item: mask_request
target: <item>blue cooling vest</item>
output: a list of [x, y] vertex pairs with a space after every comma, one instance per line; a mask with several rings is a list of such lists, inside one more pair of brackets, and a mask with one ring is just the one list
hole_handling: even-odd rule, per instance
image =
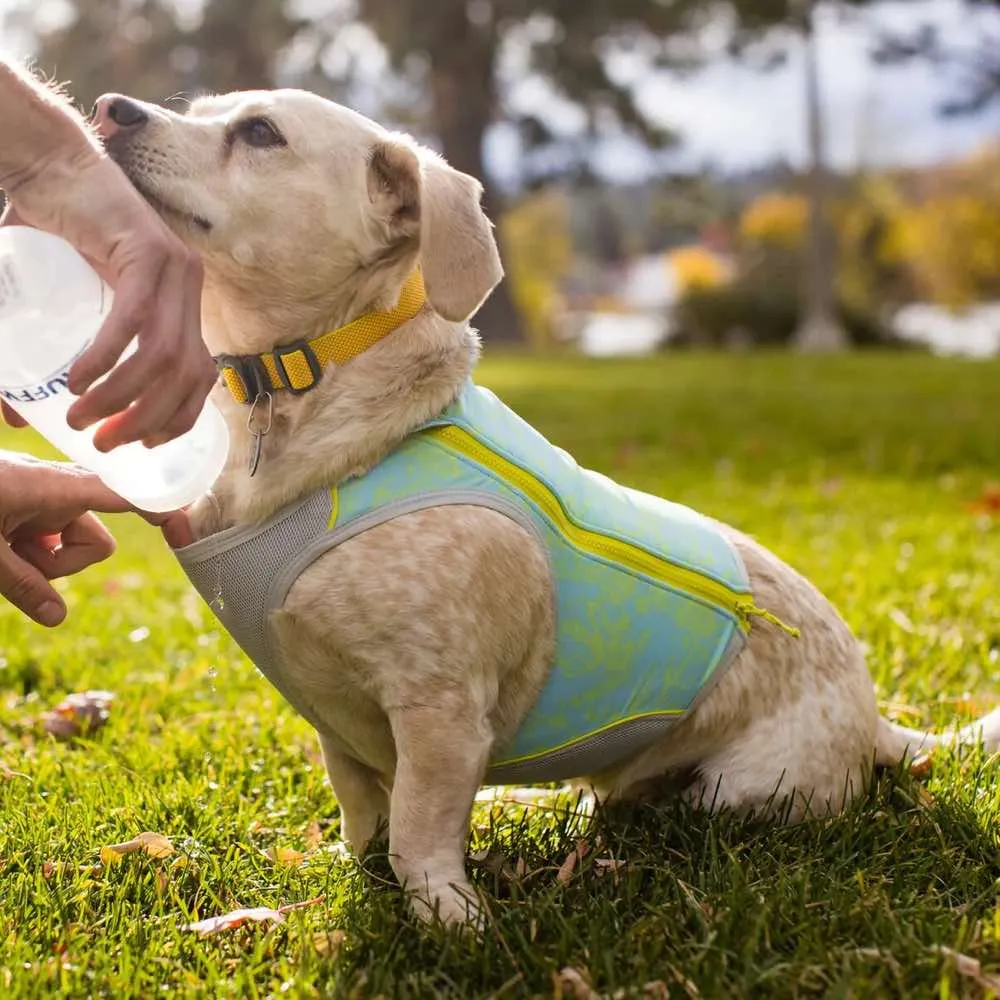
[[[553, 781], [595, 773], [650, 745], [690, 710], [742, 647], [754, 608], [746, 571], [733, 548], [710, 521], [687, 508], [621, 486], [578, 465], [484, 389], [468, 383], [453, 407], [415, 432], [366, 475], [317, 492], [258, 526], [221, 532], [176, 553], [188, 576], [236, 641], [280, 691], [284, 687], [270, 642], [267, 615], [282, 605], [293, 582], [318, 556], [371, 527], [415, 510], [444, 505], [480, 505], [504, 513], [533, 534], [547, 552], [555, 588], [557, 652], [545, 686], [512, 740], [493, 753], [488, 779], [495, 782]], [[308, 705], [294, 706], [316, 725]]]

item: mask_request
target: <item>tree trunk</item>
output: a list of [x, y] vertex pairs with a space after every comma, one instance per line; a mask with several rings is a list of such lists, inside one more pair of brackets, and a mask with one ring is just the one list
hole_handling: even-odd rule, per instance
[[[484, 184], [483, 208], [495, 224], [499, 223], [502, 200], [488, 180], [484, 166], [483, 149], [485, 133], [492, 121], [495, 101], [494, 63], [496, 40], [494, 26], [471, 23], [464, 2], [454, 6], [448, 29], [439, 31], [440, 44], [431, 54], [431, 84], [433, 129], [441, 144], [443, 155], [454, 168], [476, 177]], [[508, 282], [504, 280], [493, 292], [480, 309], [473, 321], [486, 343], [521, 343], [524, 339], [522, 322], [510, 295]], [[502, 258], [504, 254], [502, 241], [496, 233]]]
[[817, 60], [817, 50], [813, 18], [814, 0], [805, 0], [804, 28], [806, 103], [808, 135], [808, 167], [807, 186], [809, 217], [800, 325], [795, 336], [796, 345], [801, 351], [814, 352], [842, 351], [849, 346], [849, 339], [837, 315], [835, 285], [836, 245], [835, 236], [826, 210], [829, 180], [825, 159], [824, 127]]

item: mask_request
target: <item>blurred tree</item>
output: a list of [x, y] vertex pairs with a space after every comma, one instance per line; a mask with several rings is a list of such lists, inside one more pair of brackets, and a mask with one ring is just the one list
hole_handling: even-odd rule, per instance
[[918, 58], [928, 60], [941, 69], [950, 71], [955, 88], [939, 109], [946, 115], [958, 115], [978, 112], [1000, 99], [1000, 0], [959, 0], [969, 16], [960, 20], [962, 37], [951, 37], [932, 21], [921, 21], [919, 3], [913, 2], [909, 26], [884, 31], [874, 53], [877, 62], [889, 65]]
[[683, 295], [698, 290], [712, 289], [724, 283], [729, 275], [728, 269], [723, 259], [703, 246], [694, 245], [674, 249], [665, 255], [665, 262], [676, 281], [678, 291]]
[[[303, 78], [313, 87], [320, 76], [350, 79], [364, 59], [329, 57], [348, 27], [369, 24], [390, 57], [384, 76], [398, 81], [399, 105], [426, 112], [426, 131], [436, 137], [446, 158], [457, 168], [486, 181], [485, 207], [494, 219], [500, 218], [501, 200], [485, 169], [484, 146], [490, 127], [503, 121], [513, 126], [528, 154], [559, 144], [542, 106], [570, 108], [582, 124], [570, 144], [577, 152], [555, 158], [556, 170], [588, 169], [587, 152], [600, 137], [617, 136], [656, 149], [672, 139], [656, 109], [644, 108], [638, 98], [640, 80], [659, 69], [682, 71], [699, 66], [708, 53], [755, 55], [754, 40], [776, 24], [802, 24], [801, 0], [433, 0], [171, 0], [64, 0], [65, 23], [41, 31], [39, 65], [60, 79], [70, 79], [77, 97], [86, 103], [103, 90], [119, 89], [157, 100], [178, 91], [218, 90], [275, 85], [286, 54], [295, 49]], [[478, 323], [489, 340], [518, 340], [521, 325], [503, 284], [479, 312]], [[526, 109], [523, 95], [516, 107], [503, 83], [511, 78], [536, 84], [540, 99]], [[42, 8], [32, 0], [20, 0], [22, 18], [33, 20]], [[774, 60], [765, 47], [762, 65]]]
[[849, 345], [848, 335], [837, 313], [835, 283], [837, 250], [835, 236], [829, 216], [829, 169], [826, 161], [825, 130], [820, 89], [816, 29], [816, 0], [795, 0], [796, 20], [804, 42], [804, 81], [807, 127], [807, 180], [809, 238], [806, 245], [803, 296], [800, 324], [796, 333], [796, 344], [800, 349], [813, 352], [842, 350]]
[[530, 341], [537, 345], [551, 344], [554, 338], [556, 318], [562, 302], [561, 287], [570, 273], [573, 261], [573, 249], [570, 236], [568, 199], [564, 191], [549, 187], [522, 199], [505, 212], [500, 223], [500, 229], [509, 259], [508, 278], [512, 297], [524, 321]]
[[798, 248], [802, 245], [808, 217], [808, 205], [806, 199], [800, 195], [783, 192], [766, 192], [746, 207], [739, 221], [739, 233], [743, 242], [769, 244], [787, 248]]
[[991, 146], [964, 161], [928, 172], [921, 177], [914, 201], [899, 216], [890, 236], [889, 251], [911, 271], [920, 298], [959, 309], [984, 299], [1000, 299], [1000, 146]]
[[[175, 94], [273, 87], [278, 61], [285, 47], [309, 22], [289, 16], [283, 3], [272, 0], [211, 0], [181, 6], [171, 0], [77, 0], [67, 3], [64, 20], [37, 32], [36, 61], [40, 68], [62, 82], [67, 82], [76, 100], [88, 108], [101, 93], [117, 88], [143, 100], [162, 101]], [[42, 9], [35, 3], [22, 0], [8, 16], [30, 29]]]

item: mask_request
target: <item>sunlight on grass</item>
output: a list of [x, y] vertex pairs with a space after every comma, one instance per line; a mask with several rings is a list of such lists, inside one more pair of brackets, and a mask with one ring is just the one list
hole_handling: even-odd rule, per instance
[[[597, 819], [588, 854], [559, 876], [581, 833], [567, 815], [541, 807], [478, 806], [473, 834], [474, 880], [486, 895], [496, 923], [482, 943], [417, 927], [405, 914], [384, 855], [367, 858], [364, 872], [325, 848], [337, 843], [338, 818], [312, 734], [237, 650], [188, 586], [156, 533], [133, 518], [110, 518], [121, 549], [110, 563], [61, 585], [71, 611], [68, 625], [49, 633], [0, 608], [0, 764], [0, 843], [0, 996], [384, 996], [403, 997], [553, 996], [559, 969], [575, 967], [603, 995], [642, 996], [644, 983], [663, 982], [672, 997], [962, 995], [962, 980], [933, 948], [944, 945], [1000, 965], [997, 766], [975, 754], [942, 761], [926, 785], [889, 774], [843, 818], [781, 831], [729, 819], [710, 821], [676, 804]], [[680, 501], [748, 530], [811, 578], [831, 597], [870, 650], [870, 666], [886, 711], [907, 723], [945, 726], [1000, 703], [1000, 521], [974, 506], [991, 482], [1000, 481], [1000, 363], [940, 362], [916, 355], [821, 359], [693, 356], [622, 362], [500, 359], [483, 366], [480, 379], [580, 461], [637, 487]], [[67, 693], [90, 688], [115, 691], [109, 725], [76, 747], [41, 737], [33, 721]], [[183, 925], [241, 907], [277, 907], [324, 895], [323, 904], [288, 913], [281, 925], [252, 924], [202, 940]], [[144, 830], [169, 836], [175, 851], [162, 858], [138, 850], [102, 866], [100, 847], [129, 841]], [[4, 432], [2, 446], [25, 448], [36, 441], [26, 432]]]

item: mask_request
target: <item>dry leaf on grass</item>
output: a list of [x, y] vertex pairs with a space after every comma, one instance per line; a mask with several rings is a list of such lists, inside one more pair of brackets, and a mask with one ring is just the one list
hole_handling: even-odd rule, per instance
[[261, 922], [284, 923], [286, 913], [319, 904], [325, 899], [324, 895], [302, 902], [284, 905], [275, 909], [267, 907], [241, 908], [222, 915], [208, 918], [186, 925], [183, 929], [194, 931], [203, 936], [207, 936], [239, 927], [248, 922]]
[[109, 865], [120, 860], [124, 855], [136, 852], [143, 852], [154, 858], [166, 858], [175, 852], [170, 840], [162, 834], [147, 831], [140, 834], [131, 840], [117, 844], [104, 846], [100, 850], [100, 860], [105, 865]]
[[622, 859], [606, 858], [599, 858], [594, 861], [595, 869], [600, 873], [610, 873], [617, 882], [619, 871], [628, 868], [628, 862]]
[[971, 980], [984, 990], [991, 991], [996, 994], [1000, 994], [1000, 975], [984, 972], [978, 959], [945, 946], [937, 946], [934, 950], [953, 963], [956, 971], [959, 975]]
[[284, 916], [277, 910], [266, 907], [257, 907], [238, 909], [222, 915], [209, 918], [186, 925], [184, 929], [194, 931], [203, 936], [214, 934], [222, 931], [236, 928], [250, 921], [257, 922], [271, 921], [277, 923], [284, 923]]
[[855, 948], [855, 954], [859, 957], [868, 960], [882, 962], [898, 974], [902, 972], [902, 968], [898, 960], [891, 953], [880, 948], [870, 947]]
[[978, 499], [970, 503], [968, 506], [971, 512], [975, 514], [991, 516], [1000, 515], [1000, 486], [995, 485], [991, 485], [986, 487]]
[[96, 877], [102, 873], [101, 866], [83, 865], [67, 861], [46, 861], [42, 863], [41, 870], [42, 877], [47, 881], [57, 878], [69, 876], [77, 876], [82, 872]]
[[267, 856], [275, 863], [289, 867], [296, 867], [302, 864], [306, 858], [304, 853], [290, 848], [278, 847], [273, 847], [267, 852]]
[[112, 692], [99, 690], [89, 690], [69, 695], [52, 709], [44, 713], [40, 719], [44, 731], [61, 740], [70, 740], [77, 737], [91, 734], [107, 723], [110, 713], [110, 706], [115, 697]]
[[307, 826], [305, 834], [306, 845], [308, 850], [315, 850], [320, 846], [323, 840], [323, 835], [319, 824], [316, 820], [312, 820]]
[[602, 1000], [601, 996], [592, 988], [580, 971], [572, 967], [564, 967], [554, 978], [555, 994], [556, 998], [570, 1000]]
[[582, 861], [590, 849], [590, 845], [584, 840], [580, 840], [561, 865], [557, 874], [556, 879], [562, 885], [568, 885], [572, 878], [573, 874], [578, 862]]
[[312, 939], [314, 948], [317, 953], [327, 956], [335, 956], [343, 946], [346, 939], [346, 933], [342, 930], [338, 929], [328, 932], [314, 934]]
[[930, 753], [926, 753], [914, 759], [909, 768], [910, 775], [917, 779], [923, 779], [929, 776], [933, 769], [933, 755]]

